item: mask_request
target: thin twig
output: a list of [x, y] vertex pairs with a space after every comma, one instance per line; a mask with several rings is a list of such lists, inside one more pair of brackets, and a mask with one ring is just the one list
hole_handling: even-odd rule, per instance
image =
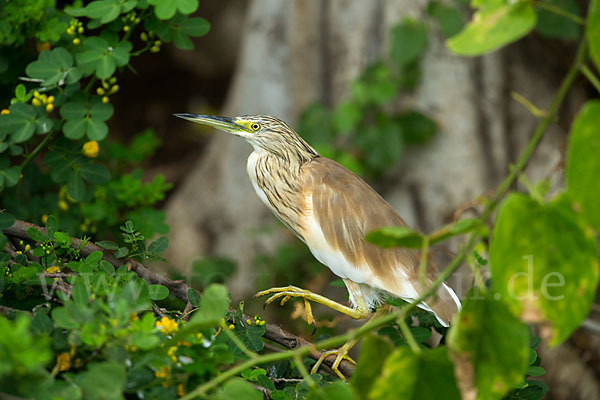
[[398, 318], [397, 322], [407, 342], [407, 343], [413, 352], [419, 355], [422, 351], [415, 339], [407, 324], [403, 318]]
[[569, 19], [574, 22], [580, 25], [585, 25], [585, 20], [581, 17], [571, 13], [553, 4], [542, 1], [537, 1], [535, 4], [539, 7], [557, 15], [559, 15]]
[[586, 77], [599, 93], [600, 93], [600, 80], [586, 64], [582, 64], [580, 68], [582, 74]]
[[313, 387], [317, 386], [315, 382], [310, 375], [303, 363], [300, 355], [296, 352], [294, 352], [293, 358], [296, 365], [296, 366], [303, 377], [307, 382], [309, 386]]

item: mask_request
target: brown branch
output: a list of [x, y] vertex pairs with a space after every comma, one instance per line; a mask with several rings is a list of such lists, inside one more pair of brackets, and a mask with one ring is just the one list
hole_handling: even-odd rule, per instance
[[31, 315], [31, 312], [24, 310], [16, 309], [9, 307], [0, 305], [0, 314], [7, 316], [7, 317], [11, 317], [18, 313], [24, 313], [30, 315]]
[[[167, 287], [172, 294], [186, 303], [186, 310], [191, 310], [191, 305], [188, 299], [187, 294], [190, 289], [195, 290], [183, 280], [172, 280], [164, 276], [149, 269], [139, 262], [132, 259], [122, 259], [116, 258], [112, 252], [94, 244], [89, 242], [81, 248], [80, 255], [87, 256], [97, 251], [103, 252], [103, 259], [110, 263], [116, 268], [125, 265], [150, 284], [159, 284]], [[276, 343], [288, 349], [292, 349], [302, 346], [310, 346], [312, 343], [283, 329], [277, 325], [267, 323], [264, 338]], [[24, 240], [31, 240], [27, 233], [27, 229], [31, 227], [35, 228], [46, 234], [45, 228], [39, 226], [25, 221], [17, 220], [12, 226], [3, 230], [5, 235]], [[339, 365], [339, 370], [347, 377], [351, 376], [355, 368], [353, 364], [345, 360]], [[320, 357], [322, 353], [314, 348], [309, 357], [316, 360]], [[73, 238], [71, 247], [78, 248], [82, 245], [81, 239]], [[334, 361], [334, 357], [329, 357], [322, 363], [330, 367]], [[244, 319], [249, 318], [244, 315]]]

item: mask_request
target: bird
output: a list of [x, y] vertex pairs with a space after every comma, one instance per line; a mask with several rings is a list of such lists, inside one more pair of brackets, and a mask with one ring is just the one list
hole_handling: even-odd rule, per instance
[[[315, 324], [310, 302], [319, 303], [356, 319], [368, 318], [371, 310], [384, 303], [386, 296], [393, 296], [409, 302], [416, 300], [436, 278], [438, 272], [430, 256], [427, 262], [425, 277], [420, 276], [420, 250], [405, 248], [382, 248], [368, 242], [364, 237], [372, 230], [388, 226], [409, 227], [396, 211], [364, 180], [334, 160], [323, 157], [287, 124], [278, 118], [264, 115], [249, 115], [229, 117], [184, 113], [178, 113], [177, 117], [214, 128], [243, 138], [254, 148], [247, 161], [247, 172], [253, 187], [260, 199], [285, 226], [309, 248], [314, 257], [342, 279], [349, 293], [350, 307], [310, 291], [292, 286], [273, 288], [259, 292], [256, 296], [269, 296], [265, 305], [279, 299], [283, 305], [292, 298], [303, 298], [308, 323]], [[433, 297], [416, 305], [434, 314], [441, 325], [448, 327], [461, 305], [458, 295], [445, 283], [441, 284]], [[344, 378], [337, 368], [343, 359], [355, 362], [346, 354], [356, 341], [352, 341], [339, 349], [326, 352], [315, 365], [317, 369], [326, 356], [336, 355], [332, 370]]]

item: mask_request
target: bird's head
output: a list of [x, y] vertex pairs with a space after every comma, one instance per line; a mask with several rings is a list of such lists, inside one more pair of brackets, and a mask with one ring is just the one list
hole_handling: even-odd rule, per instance
[[294, 153], [304, 161], [308, 161], [318, 156], [318, 153], [309, 145], [290, 127], [286, 123], [279, 119], [274, 117], [261, 115], [248, 115], [236, 117], [227, 117], [182, 113], [174, 116], [194, 122], [206, 125], [222, 131], [230, 133], [245, 138], [253, 147], [255, 151], [266, 151], [279, 156], [289, 156], [290, 152]]

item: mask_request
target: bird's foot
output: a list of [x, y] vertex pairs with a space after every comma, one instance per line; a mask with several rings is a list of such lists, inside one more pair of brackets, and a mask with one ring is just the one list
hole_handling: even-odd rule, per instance
[[281, 298], [280, 305], [283, 306], [293, 297], [303, 297], [307, 323], [312, 325], [316, 328], [316, 323], [312, 312], [312, 308], [309, 300], [312, 300], [316, 295], [308, 290], [303, 289], [292, 286], [287, 286], [285, 287], [279, 287], [266, 290], [257, 293], [254, 297], [259, 297], [268, 295], [272, 295], [264, 302], [265, 306]]
[[339, 368], [340, 363], [344, 360], [346, 360], [354, 364], [357, 364], [353, 359], [348, 356], [348, 353], [353, 346], [357, 343], [357, 340], [350, 340], [342, 346], [336, 350], [324, 351], [311, 370], [311, 374], [315, 374], [318, 370], [326, 358], [332, 355], [335, 355], [335, 359], [333, 363], [330, 368], [337, 375], [343, 380], [346, 381], [346, 377], [342, 374]]

